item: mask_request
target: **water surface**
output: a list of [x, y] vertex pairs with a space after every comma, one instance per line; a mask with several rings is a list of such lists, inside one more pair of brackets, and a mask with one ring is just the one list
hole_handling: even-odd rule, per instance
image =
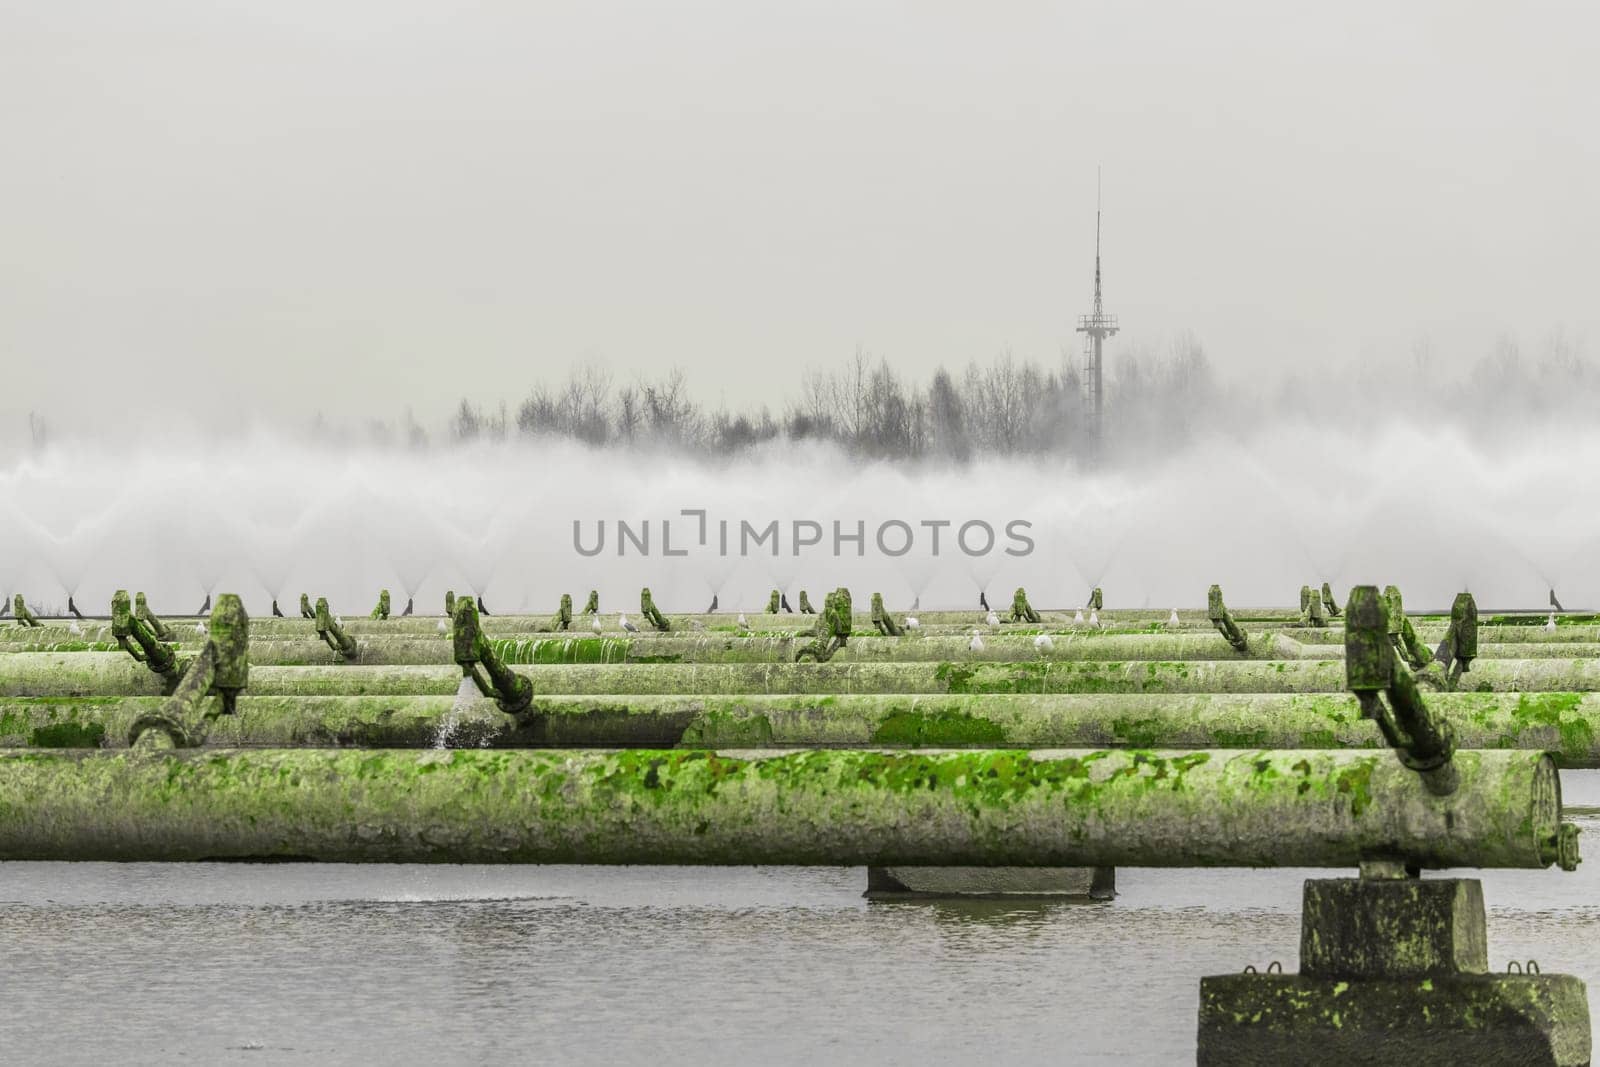
[[[1296, 967], [1300, 886], [1304, 877], [1346, 872], [1123, 870], [1115, 903], [957, 902], [868, 903], [861, 868], [668, 868], [0, 863], [0, 1044], [10, 1062], [369, 1063], [373, 1062], [764, 1063], [1192, 1062], [1199, 976], [1277, 961]], [[1528, 959], [1600, 984], [1600, 870], [1588, 864], [1578, 871], [1485, 872], [1492, 968]], [[1568, 804], [1600, 805], [1600, 771], [1563, 775]], [[1600, 817], [1584, 814], [1585, 845], [1600, 849]]]

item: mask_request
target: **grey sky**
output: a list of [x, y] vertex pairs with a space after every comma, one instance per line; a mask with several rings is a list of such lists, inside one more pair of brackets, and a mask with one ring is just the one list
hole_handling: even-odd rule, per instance
[[1332, 359], [1403, 357], [1426, 334], [1441, 357], [1475, 359], [1506, 331], [1532, 346], [1555, 326], [1592, 341], [1600, 225], [1595, 9], [1583, 4], [1000, 3], [493, 3], [0, 0], [0, 423], [8, 437], [31, 407], [67, 424], [144, 403], [161, 412], [225, 404], [269, 417], [443, 415], [459, 396], [510, 400], [584, 356], [601, 356], [618, 376], [678, 363], [702, 399], [740, 404], [793, 397], [803, 367], [838, 363], [860, 345], [916, 375], [1001, 349], [1053, 360], [1090, 297], [1096, 163], [1105, 165], [1108, 304], [1127, 324], [1123, 340], [1156, 346], [1192, 328], [1226, 375]]

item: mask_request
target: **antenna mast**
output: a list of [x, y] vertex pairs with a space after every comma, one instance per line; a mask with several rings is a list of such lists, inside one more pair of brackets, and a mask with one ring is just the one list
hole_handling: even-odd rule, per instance
[[1093, 314], [1079, 317], [1077, 331], [1084, 334], [1085, 397], [1089, 424], [1088, 443], [1090, 460], [1098, 460], [1102, 454], [1104, 423], [1103, 348], [1105, 339], [1116, 334], [1119, 328], [1117, 316], [1105, 314], [1103, 307], [1101, 257], [1101, 225], [1102, 221], [1100, 172], [1097, 167], [1096, 245]]

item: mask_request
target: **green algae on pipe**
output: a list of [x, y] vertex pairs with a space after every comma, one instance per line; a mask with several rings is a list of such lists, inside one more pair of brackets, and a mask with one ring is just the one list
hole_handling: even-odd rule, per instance
[[[1333, 645], [1302, 645], [1285, 637], [1261, 634], [1249, 655], [1241, 658], [1220, 636], [1159, 634], [1068, 636], [1058, 638], [1047, 652], [1036, 648], [1033, 636], [999, 632], [985, 635], [984, 649], [972, 653], [969, 633], [956, 636], [915, 635], [900, 639], [855, 637], [834, 655], [840, 661], [904, 661], [980, 660], [987, 661], [1173, 660], [1338, 658], [1343, 650]], [[807, 635], [773, 637], [735, 634], [676, 633], [659, 635], [559, 636], [489, 640], [490, 647], [505, 663], [520, 664], [655, 662], [777, 662], [789, 660]], [[452, 661], [450, 639], [440, 636], [366, 637], [351, 658], [344, 658], [313, 637], [253, 639], [250, 660], [259, 665], [286, 665], [348, 663], [385, 664], [438, 664]], [[0, 654], [34, 651], [107, 651], [117, 646], [80, 638], [74, 641], [43, 641], [0, 645]], [[190, 643], [195, 652], [204, 643], [198, 639]]]
[[[493, 701], [445, 696], [270, 697], [245, 694], [238, 699], [238, 714], [212, 721], [202, 743], [222, 747], [763, 747], [1058, 748], [1383, 748], [1382, 736], [1349, 694], [1033, 695], [968, 696], [892, 694], [683, 696], [561, 695], [537, 697], [520, 719], [501, 713]], [[1600, 767], [1600, 694], [1450, 694], [1429, 695], [1428, 704], [1451, 721], [1462, 747], [1530, 749], [1551, 752], [1563, 768]], [[101, 697], [80, 699], [14, 698], [0, 701], [0, 747], [111, 748], [126, 745], [129, 725], [162, 705], [157, 697]]]
[[[0, 860], [171, 861], [295, 859], [322, 862], [1251, 867], [1355, 867], [1364, 859], [1395, 860], [1422, 867], [1541, 868], [1555, 861], [1562, 837], [1559, 779], [1548, 757], [1530, 752], [1460, 752], [1460, 790], [1449, 798], [1432, 797], [1390, 754], [1319, 751], [1075, 752], [990, 751], [923, 753], [823, 750], [788, 753], [629, 750], [614, 752], [540, 751], [259, 750], [93, 753], [0, 751]], [[1565, 860], [1576, 863], [1576, 843], [1565, 828]]]
[[[1158, 694], [1163, 693], [1332, 693], [1344, 689], [1344, 662], [1330, 659], [1293, 661], [909, 662], [584, 664], [515, 667], [534, 684], [534, 693], [602, 694], [875, 693], [1025, 694], [1032, 693]], [[124, 655], [85, 653], [24, 653], [0, 657], [0, 697], [158, 695], [161, 681]], [[252, 670], [251, 690], [261, 695], [445, 695], [455, 693], [462, 674], [454, 665], [261, 666]], [[1461, 686], [1471, 692], [1589, 692], [1600, 690], [1600, 660], [1478, 660]]]
[[[626, 664], [522, 666], [515, 669], [533, 682], [535, 693], [852, 693], [856, 692], [983, 693], [1336, 692], [1343, 688], [1343, 664], [1336, 659], [1284, 662], [961, 662]], [[124, 655], [85, 653], [26, 653], [0, 657], [0, 696], [152, 695], [160, 691], [159, 680]], [[460, 669], [452, 666], [372, 666], [351, 664], [334, 666], [257, 667], [252, 674], [252, 691], [262, 695], [453, 695], [460, 680]]]

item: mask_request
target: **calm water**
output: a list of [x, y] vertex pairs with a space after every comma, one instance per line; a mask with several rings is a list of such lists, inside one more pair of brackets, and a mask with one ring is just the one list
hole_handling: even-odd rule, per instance
[[[865, 903], [863, 869], [516, 868], [415, 866], [0, 864], [0, 1049], [8, 1062], [301, 1062], [833, 1063], [1172, 1062], [1192, 1061], [1198, 977], [1275, 960], [1296, 966], [1300, 883], [1308, 871], [1121, 871], [1116, 903]], [[1534, 957], [1546, 971], [1575, 972], [1600, 991], [1600, 860], [1578, 872], [1487, 872], [1491, 966]], [[1600, 772], [1563, 776], [1568, 804], [1600, 805]], [[1588, 847], [1600, 850], [1600, 818], [1583, 815]]]

